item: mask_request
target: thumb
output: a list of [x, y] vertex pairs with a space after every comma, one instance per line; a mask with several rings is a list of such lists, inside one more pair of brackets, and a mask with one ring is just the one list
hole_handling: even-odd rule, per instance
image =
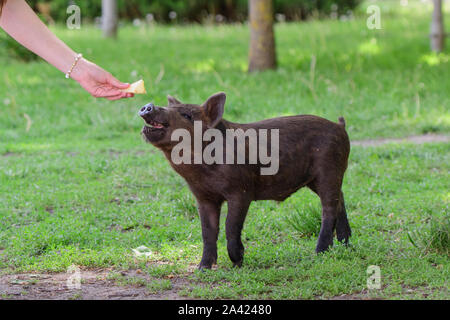
[[125, 89], [129, 87], [131, 85], [128, 83], [123, 83], [114, 77], [115, 76], [110, 75], [107, 80], [108, 80], [108, 83], [117, 88], [121, 89]]

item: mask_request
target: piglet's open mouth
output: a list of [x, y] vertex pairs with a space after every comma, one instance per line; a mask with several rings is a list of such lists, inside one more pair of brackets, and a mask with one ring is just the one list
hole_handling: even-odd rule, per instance
[[157, 121], [149, 120], [145, 120], [145, 127], [155, 129], [163, 129], [165, 127], [164, 124], [156, 122]]
[[150, 130], [163, 129], [168, 126], [161, 122], [156, 121], [155, 118], [157, 119], [161, 117], [157, 116], [161, 113], [160, 108], [155, 107], [153, 103], [150, 103], [141, 108], [138, 114], [142, 117], [145, 122], [145, 127], [144, 129]]

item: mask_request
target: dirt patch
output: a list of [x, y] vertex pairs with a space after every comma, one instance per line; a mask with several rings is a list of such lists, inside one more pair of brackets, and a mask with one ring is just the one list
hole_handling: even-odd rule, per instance
[[7, 152], [0, 155], [3, 157], [7, 157], [18, 156], [21, 154], [17, 153], [11, 152]]
[[356, 146], [356, 145], [366, 147], [370, 147], [383, 145], [391, 143], [407, 143], [420, 144], [436, 142], [450, 142], [450, 136], [446, 135], [438, 134], [426, 134], [424, 135], [420, 135], [403, 138], [386, 138], [363, 140], [356, 140], [351, 142], [351, 145]]
[[170, 286], [162, 289], [156, 293], [143, 284], [162, 280], [160, 279], [153, 279], [138, 270], [129, 270], [118, 273], [121, 278], [126, 279], [134, 279], [128, 284], [117, 284], [117, 280], [113, 277], [111, 277], [112, 271], [108, 270], [80, 270], [80, 276], [81, 282], [78, 288], [69, 280], [73, 278], [73, 274], [69, 273], [16, 274], [14, 275], [4, 275], [0, 276], [0, 299], [27, 300], [127, 300], [133, 299], [140, 300], [169, 300], [188, 299], [179, 295], [178, 292], [186, 287], [190, 283], [182, 277], [173, 277], [165, 280], [170, 282]]

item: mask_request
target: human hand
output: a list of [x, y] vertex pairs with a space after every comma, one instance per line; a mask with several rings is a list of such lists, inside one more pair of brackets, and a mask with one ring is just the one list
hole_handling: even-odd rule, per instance
[[71, 74], [71, 78], [75, 80], [88, 92], [93, 96], [98, 98], [101, 97], [111, 100], [116, 100], [124, 98], [129, 98], [134, 96], [134, 93], [124, 93], [120, 90], [128, 88], [130, 84], [121, 82], [114, 77], [108, 72], [104, 70], [95, 64], [84, 59], [80, 59]]

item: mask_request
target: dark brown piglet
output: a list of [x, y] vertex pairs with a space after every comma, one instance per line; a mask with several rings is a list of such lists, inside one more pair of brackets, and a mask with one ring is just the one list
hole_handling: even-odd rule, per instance
[[316, 252], [321, 252], [332, 246], [334, 230], [339, 241], [347, 244], [351, 233], [341, 189], [350, 150], [350, 145], [343, 117], [337, 123], [312, 115], [303, 115], [275, 118], [247, 124], [234, 123], [223, 119], [224, 108], [226, 97], [224, 93], [219, 93], [210, 97], [203, 105], [185, 104], [169, 96], [167, 107], [159, 107], [149, 104], [142, 108], [139, 113], [146, 123], [142, 132], [145, 139], [163, 152], [175, 171], [185, 179], [197, 201], [202, 227], [202, 233], [204, 245], [202, 259], [198, 268], [210, 268], [217, 260], [217, 243], [221, 205], [226, 200], [228, 204], [228, 213], [226, 223], [226, 232], [228, 255], [235, 266], [242, 266], [244, 247], [241, 240], [241, 233], [250, 203], [256, 200], [273, 200], [282, 201], [301, 188], [306, 186], [316, 193], [320, 198], [322, 206], [322, 222]]

